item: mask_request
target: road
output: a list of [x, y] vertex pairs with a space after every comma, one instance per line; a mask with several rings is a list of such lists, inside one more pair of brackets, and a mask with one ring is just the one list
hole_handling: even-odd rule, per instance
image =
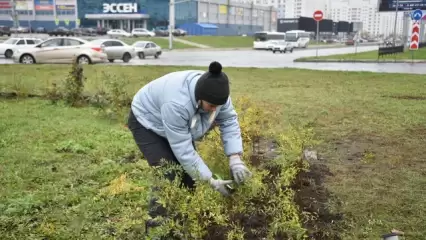
[[[296, 50], [292, 53], [281, 54], [279, 53], [274, 54], [270, 51], [241, 50], [237, 51], [229, 50], [222, 50], [218, 51], [212, 50], [193, 50], [164, 52], [159, 59], [149, 58], [141, 60], [136, 58], [127, 63], [117, 62], [111, 64], [134, 65], [163, 65], [186, 66], [208, 66], [211, 61], [220, 61], [224, 67], [246, 67], [269, 68], [294, 68], [324, 70], [351, 71], [385, 72], [392, 73], [403, 73], [426, 74], [426, 64], [422, 63], [411, 64], [409, 63], [313, 63], [293, 62], [293, 60], [300, 57], [316, 56], [316, 49], [307, 49], [305, 50]], [[318, 49], [318, 56], [337, 54], [354, 53], [354, 47], [345, 47], [343, 48], [336, 48]], [[378, 46], [362, 46], [357, 49], [358, 52], [376, 50]], [[0, 64], [14, 64], [11, 60], [0, 58]]]
[[[215, 60], [221, 62], [224, 66], [241, 67], [278, 68], [296, 68], [322, 70], [353, 71], [383, 72], [392, 73], [401, 73], [426, 74], [426, 64], [420, 63], [413, 64], [407, 63], [315, 63], [293, 62], [294, 59], [302, 57], [316, 56], [316, 49], [309, 49], [296, 51], [292, 53], [280, 54], [278, 53], [274, 54], [269, 51], [255, 51], [251, 50], [237, 51], [194, 51], [182, 52], [174, 51], [165, 53], [160, 59], [154, 59], [148, 58], [142, 61], [137, 60], [133, 60], [128, 64], [135, 65], [167, 65], [198, 66], [207, 66], [210, 62]], [[346, 47], [344, 48], [318, 49], [318, 56], [338, 54], [354, 53], [354, 47]], [[376, 50], [378, 46], [365, 46], [356, 48], [358, 52]]]

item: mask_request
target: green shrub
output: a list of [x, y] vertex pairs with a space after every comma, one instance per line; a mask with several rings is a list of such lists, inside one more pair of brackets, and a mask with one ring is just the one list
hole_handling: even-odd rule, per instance
[[[302, 216], [293, 200], [295, 192], [290, 187], [299, 172], [305, 169], [307, 165], [301, 158], [302, 150], [312, 139], [312, 129], [303, 129], [299, 131], [291, 131], [287, 134], [273, 134], [268, 122], [269, 116], [246, 98], [236, 100], [234, 104], [238, 113], [244, 144], [244, 150], [243, 158], [253, 173], [253, 178], [243, 186], [237, 187], [235, 192], [228, 198], [223, 197], [204, 183], [198, 183], [194, 194], [185, 189], [178, 188], [180, 183], [177, 177], [174, 182], [170, 182], [161, 176], [165, 169], [157, 169], [152, 176], [153, 180], [161, 190], [152, 193], [168, 211], [168, 215], [162, 226], [150, 231], [150, 237], [155, 238], [165, 236], [171, 232], [179, 239], [288, 239], [301, 239], [306, 238], [306, 231], [302, 225]], [[219, 131], [215, 129], [208, 134], [198, 145], [199, 153], [214, 173], [220, 174], [223, 178], [230, 179], [228, 160], [223, 152]], [[262, 137], [275, 137], [279, 145], [280, 156], [274, 159], [265, 160], [258, 165], [251, 164], [250, 160], [253, 154], [252, 147], [255, 140]]]
[[81, 104], [84, 99], [83, 94], [84, 86], [84, 82], [85, 78], [83, 72], [83, 67], [75, 61], [74, 60], [70, 71], [64, 82], [64, 85], [62, 90], [64, 99], [66, 103], [72, 106], [77, 106], [77, 105]]
[[91, 97], [91, 101], [92, 105], [100, 108], [103, 114], [104, 114], [110, 118], [116, 120], [120, 117], [124, 116], [127, 117], [126, 113], [128, 112], [132, 99], [126, 90], [126, 86], [130, 83], [124, 77], [120, 77], [114, 74], [103, 71], [102, 76], [103, 81], [101, 86], [98, 87], [96, 94]]

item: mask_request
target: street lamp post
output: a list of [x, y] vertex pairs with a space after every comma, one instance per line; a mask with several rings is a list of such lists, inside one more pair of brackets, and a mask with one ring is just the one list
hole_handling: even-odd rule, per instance
[[172, 50], [173, 46], [173, 33], [175, 22], [175, 0], [170, 0], [169, 7], [169, 49]]
[[395, 16], [394, 29], [394, 35], [393, 42], [393, 46], [396, 46], [396, 40], [397, 32], [396, 34], [397, 28], [397, 21], [399, 6], [399, 0], [396, 0]]

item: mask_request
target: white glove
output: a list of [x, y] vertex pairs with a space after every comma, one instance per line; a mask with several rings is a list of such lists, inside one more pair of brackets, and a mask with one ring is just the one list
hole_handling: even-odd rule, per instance
[[231, 180], [222, 180], [211, 178], [209, 181], [210, 184], [212, 188], [220, 193], [224, 196], [229, 196], [230, 194], [230, 193], [226, 185], [231, 184], [234, 182]]
[[251, 177], [253, 175], [252, 174], [241, 159], [239, 155], [232, 155], [229, 160], [230, 160], [229, 164], [230, 164], [231, 175], [233, 176], [234, 181], [238, 184], [239, 184], [243, 183], [246, 179]]

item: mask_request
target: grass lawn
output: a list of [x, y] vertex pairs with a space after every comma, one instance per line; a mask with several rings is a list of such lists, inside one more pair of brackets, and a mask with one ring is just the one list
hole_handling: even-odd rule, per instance
[[[357, 73], [287, 69], [224, 68], [232, 82], [232, 95], [237, 96], [246, 95], [275, 109], [280, 108], [276, 113], [282, 123], [276, 126], [277, 131], [287, 130], [290, 123], [306, 122], [314, 119], [317, 138], [323, 141], [318, 147], [320, 162], [326, 164], [332, 174], [321, 171], [325, 186], [331, 193], [329, 211], [342, 214], [344, 220], [326, 226], [342, 233], [343, 239], [375, 239], [395, 228], [405, 232], [407, 239], [421, 239], [426, 233], [426, 177], [426, 163], [423, 150], [426, 143], [426, 77], [418, 75], [374, 73]], [[72, 108], [51, 105], [46, 101], [30, 99], [26, 100], [0, 100], [1, 117], [0, 124], [0, 185], [4, 188], [0, 193], [0, 235], [18, 238], [47, 236], [67, 239], [83, 237], [108, 236], [111, 229], [122, 230], [140, 219], [145, 202], [143, 191], [134, 190], [118, 197], [104, 196], [105, 188], [127, 170], [131, 179], [144, 186], [144, 182], [139, 170], [146, 166], [142, 163], [124, 163], [128, 153], [137, 150], [130, 135], [121, 123], [112, 122], [96, 115], [93, 108]], [[65, 78], [69, 69], [68, 65], [0, 65], [0, 91], [42, 92], [52, 83]], [[126, 90], [132, 95], [145, 83], [168, 72], [188, 68], [184, 67], [150, 66], [111, 66], [95, 65], [85, 67], [87, 91], [94, 93], [101, 87], [104, 77], [102, 71], [117, 75], [117, 80], [128, 80]]]
[[179, 38], [193, 42], [209, 46], [215, 48], [249, 48], [253, 47], [253, 37], [249, 36], [244, 37], [242, 36], [187, 36], [183, 37], [179, 37]]
[[[365, 51], [367, 52], [362, 52], [346, 54], [341, 54], [325, 56], [319, 56], [318, 59], [324, 59], [347, 60], [377, 60], [378, 58], [378, 51]], [[425, 60], [426, 58], [426, 48], [420, 48], [417, 50], [413, 51], [407, 50], [403, 53], [399, 54], [396, 55], [396, 59], [399, 60], [404, 60], [402, 59], [411, 60], [412, 58], [412, 53], [414, 54], [413, 56], [414, 60]], [[379, 60], [386, 59], [393, 60], [395, 59], [395, 55], [387, 55], [379, 58], [381, 59]], [[308, 57], [302, 58], [305, 60], [312, 59], [316, 59], [315, 55], [314, 57]]]
[[[154, 37], [134, 37], [130, 38], [121, 38], [123, 41], [129, 44], [132, 44], [137, 41], [151, 41], [155, 43], [161, 47], [163, 49], [169, 49], [169, 40], [164, 38]], [[193, 48], [197, 48], [197, 47], [185, 44], [180, 42], [174, 41], [173, 42], [173, 49], [180, 49]]]
[[[211, 47], [218, 48], [252, 48], [253, 46], [253, 38], [249, 36], [245, 37], [239, 36], [186, 36], [184, 37], [180, 37], [180, 38], [193, 42], [206, 45]], [[316, 41], [312, 41], [308, 44], [312, 45], [316, 45], [317, 43]], [[320, 42], [319, 45], [325, 45], [325, 43]]]

